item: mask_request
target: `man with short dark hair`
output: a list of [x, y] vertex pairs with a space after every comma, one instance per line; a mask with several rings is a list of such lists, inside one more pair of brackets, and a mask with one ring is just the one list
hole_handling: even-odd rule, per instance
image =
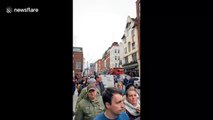
[[116, 88], [112, 87], [108, 87], [110, 88], [106, 88], [105, 91], [104, 91], [102, 96], [105, 108], [105, 112], [101, 113], [93, 119], [96, 120], [129, 120], [129, 119], [128, 115], [124, 112], [124, 102], [123, 97], [121, 91], [120, 91]]
[[104, 85], [102, 81], [102, 79], [100, 75], [96, 76], [95, 75], [96, 82], [96, 86], [99, 90], [100, 92], [101, 97], [102, 96], [104, 89], [105, 91]]

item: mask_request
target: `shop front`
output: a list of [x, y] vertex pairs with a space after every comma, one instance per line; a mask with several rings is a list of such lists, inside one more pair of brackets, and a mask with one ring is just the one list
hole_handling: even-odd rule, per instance
[[138, 63], [133, 63], [124, 65], [123, 66], [125, 73], [126, 74], [131, 76], [132, 77], [139, 77], [139, 72]]

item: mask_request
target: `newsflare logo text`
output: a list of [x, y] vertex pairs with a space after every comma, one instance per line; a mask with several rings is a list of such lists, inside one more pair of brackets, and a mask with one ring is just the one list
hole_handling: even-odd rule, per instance
[[40, 10], [37, 8], [29, 8], [31, 7], [23, 8], [17, 8], [7, 7], [6, 10], [7, 13], [11, 13], [15, 12], [19, 13], [20, 12], [25, 12], [25, 13], [29, 12], [30, 13], [37, 12]]

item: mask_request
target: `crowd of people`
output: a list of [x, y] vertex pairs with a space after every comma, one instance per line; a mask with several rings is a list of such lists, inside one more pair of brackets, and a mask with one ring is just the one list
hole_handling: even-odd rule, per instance
[[114, 82], [114, 87], [109, 87], [105, 88], [100, 75], [96, 75], [98, 76], [89, 76], [91, 77], [83, 76], [84, 77], [75, 76], [73, 79], [73, 96], [76, 89], [77, 89], [78, 94], [78, 98], [76, 102], [75, 113], [74, 111], [75, 119], [76, 120], [139, 120], [140, 118], [140, 98], [138, 93], [134, 85], [129, 76], [126, 76], [122, 81], [121, 78], [115, 77], [114, 78], [115, 84]]

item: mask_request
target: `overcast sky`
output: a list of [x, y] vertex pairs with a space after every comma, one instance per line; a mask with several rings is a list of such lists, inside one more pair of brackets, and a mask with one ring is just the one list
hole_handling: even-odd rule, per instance
[[83, 49], [83, 53], [85, 60], [89, 62], [90, 63], [97, 61], [97, 60], [102, 58], [103, 53], [110, 47], [113, 42], [121, 42], [121, 37], [123, 36], [126, 24], [127, 17], [130, 16], [131, 18], [135, 18], [136, 16], [136, 0], [73, 0], [73, 46], [76, 47], [82, 47]]

